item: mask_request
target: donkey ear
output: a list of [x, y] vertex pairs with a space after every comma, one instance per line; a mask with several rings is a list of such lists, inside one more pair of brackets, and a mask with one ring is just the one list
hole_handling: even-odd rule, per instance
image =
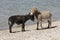
[[31, 15], [29, 11], [28, 15]]
[[30, 12], [29, 13], [30, 15]]
[[30, 11], [29, 14], [30, 16]]

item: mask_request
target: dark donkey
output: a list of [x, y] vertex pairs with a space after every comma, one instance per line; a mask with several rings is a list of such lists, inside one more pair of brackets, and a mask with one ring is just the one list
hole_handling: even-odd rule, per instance
[[12, 27], [15, 22], [17, 25], [22, 24], [22, 31], [25, 31], [25, 22], [30, 19], [33, 21], [34, 21], [34, 16], [32, 15], [30, 15], [30, 13], [26, 15], [16, 15], [9, 17], [8, 22], [9, 28], [9, 32], [12, 33]]
[[34, 15], [36, 17], [37, 21], [37, 31], [39, 28], [38, 29], [39, 25], [39, 21], [40, 23], [41, 29], [42, 27], [42, 21], [43, 19], [47, 19], [48, 23], [48, 27], [49, 29], [51, 25], [51, 21], [52, 15], [49, 11], [40, 12], [36, 9], [38, 8], [32, 8], [31, 13], [31, 15]]

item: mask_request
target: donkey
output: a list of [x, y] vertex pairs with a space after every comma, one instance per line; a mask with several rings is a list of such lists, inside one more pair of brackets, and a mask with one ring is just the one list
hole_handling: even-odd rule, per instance
[[26, 15], [14, 15], [9, 17], [8, 22], [9, 28], [9, 32], [12, 33], [12, 27], [16, 22], [17, 25], [22, 24], [22, 32], [25, 31], [25, 22], [29, 20], [30, 18], [33, 22], [34, 20], [34, 16], [32, 15], [30, 15], [30, 13]]
[[42, 27], [42, 21], [43, 19], [47, 19], [48, 24], [48, 28], [50, 28], [51, 24], [51, 22], [52, 14], [48, 11], [40, 12], [36, 9], [38, 8], [32, 8], [31, 13], [31, 15], [34, 15], [36, 17], [37, 21], [37, 30], [39, 30], [38, 26], [39, 28], [39, 21], [40, 23], [41, 29]]

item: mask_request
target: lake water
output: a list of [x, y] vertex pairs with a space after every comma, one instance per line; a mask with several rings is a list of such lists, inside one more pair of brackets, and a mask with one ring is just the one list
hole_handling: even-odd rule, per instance
[[[39, 11], [42, 11], [47, 10], [51, 11], [51, 12], [53, 15], [53, 20], [55, 21], [60, 20], [60, 0], [0, 0], [0, 29], [4, 29], [8, 28], [8, 18], [13, 15], [23, 15], [28, 14], [28, 11], [29, 13], [32, 7], [37, 7]], [[33, 22], [29, 21], [25, 24], [33, 24]]]

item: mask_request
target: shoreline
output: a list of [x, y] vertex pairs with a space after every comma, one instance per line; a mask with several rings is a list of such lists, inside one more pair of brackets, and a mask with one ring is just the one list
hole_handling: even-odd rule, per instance
[[[26, 24], [25, 26], [37, 25], [36, 23], [32, 24]], [[8, 28], [3, 28], [5, 29], [0, 29], [0, 31], [8, 30]], [[20, 27], [15, 26], [17, 27], [11, 27], [14, 28], [20, 28], [21, 25], [18, 26]], [[60, 20], [56, 20], [58, 21], [53, 21], [51, 22], [56, 22], [60, 21]], [[46, 22], [42, 23], [42, 24], [46, 24], [44, 23]]]
[[[27, 31], [23, 32], [22, 32], [20, 27], [18, 28], [13, 28], [13, 32], [16, 32], [14, 33], [9, 33], [9, 32], [8, 28], [7, 30], [0, 31], [0, 40], [60, 40], [60, 21], [55, 21], [57, 22], [52, 22], [52, 24], [51, 28], [39, 30], [36, 30], [36, 25], [34, 25], [26, 26], [25, 30]], [[43, 23], [43, 27], [44, 29], [47, 25], [47, 23]], [[54, 27], [54, 28], [53, 29], [53, 27]]]

